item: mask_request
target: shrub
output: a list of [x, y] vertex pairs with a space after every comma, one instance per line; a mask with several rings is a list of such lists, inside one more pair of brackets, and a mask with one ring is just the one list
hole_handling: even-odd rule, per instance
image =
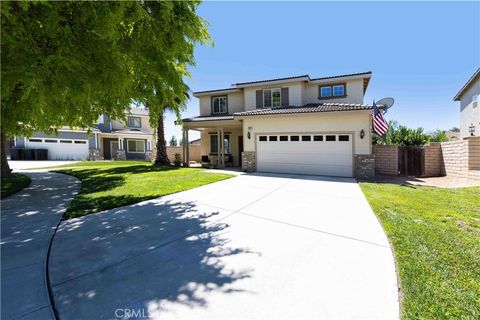
[[445, 131], [439, 130], [437, 130], [431, 134], [431, 141], [434, 142], [443, 142], [448, 141], [450, 140]]
[[402, 146], [421, 146], [426, 144], [430, 141], [430, 137], [428, 134], [424, 133], [424, 129], [420, 127], [415, 129], [411, 129], [405, 126], [399, 124], [395, 121], [389, 121], [389, 129], [386, 135], [380, 137], [379, 135], [373, 134], [373, 144], [395, 145]]
[[174, 165], [178, 167], [180, 166], [182, 162], [181, 155], [179, 153], [175, 153], [174, 158]]

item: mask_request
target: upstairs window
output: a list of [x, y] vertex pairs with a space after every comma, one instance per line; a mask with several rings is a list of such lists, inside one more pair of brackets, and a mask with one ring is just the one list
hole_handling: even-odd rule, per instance
[[345, 94], [345, 86], [343, 85], [335, 85], [337, 86], [333, 86], [333, 96], [344, 96]]
[[345, 97], [346, 95], [346, 84], [335, 84], [333, 85], [323, 85], [319, 87], [319, 98], [322, 99], [336, 97]]
[[281, 105], [281, 89], [279, 88], [275, 88], [277, 89], [273, 89], [263, 90], [264, 100], [264, 107], [280, 107]]
[[325, 86], [320, 88], [322, 89], [320, 90], [321, 94], [320, 96], [323, 98], [327, 97], [331, 97], [332, 95], [332, 87], [330, 86]]
[[227, 104], [227, 96], [218, 96], [216, 97], [212, 97], [212, 114], [224, 114], [228, 113]]
[[142, 118], [138, 117], [129, 116], [128, 119], [128, 127], [136, 128], [140, 128], [141, 126], [141, 119]]

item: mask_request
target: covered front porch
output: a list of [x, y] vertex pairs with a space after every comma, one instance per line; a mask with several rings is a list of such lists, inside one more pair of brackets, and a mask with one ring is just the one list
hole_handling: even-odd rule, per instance
[[98, 148], [99, 157], [105, 160], [151, 160], [151, 156], [153, 144], [152, 137], [151, 135], [143, 134], [132, 134], [128, 135], [117, 133], [100, 133], [95, 135], [97, 150]]
[[[212, 168], [241, 167], [241, 160], [243, 149], [243, 132], [242, 121], [238, 120], [233, 120], [233, 116], [226, 116], [224, 117], [200, 117], [186, 120], [183, 124], [183, 141], [189, 141], [189, 134], [190, 130], [200, 131], [201, 155], [201, 163], [203, 167]], [[182, 161], [184, 166], [189, 166], [189, 149], [187, 143], [183, 143], [183, 152]]]

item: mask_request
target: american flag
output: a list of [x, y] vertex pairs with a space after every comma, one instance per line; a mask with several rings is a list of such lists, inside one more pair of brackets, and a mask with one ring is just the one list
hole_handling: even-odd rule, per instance
[[375, 103], [375, 101], [373, 101], [373, 129], [375, 133], [381, 136], [385, 135], [388, 131], [388, 124], [383, 117], [381, 112]]

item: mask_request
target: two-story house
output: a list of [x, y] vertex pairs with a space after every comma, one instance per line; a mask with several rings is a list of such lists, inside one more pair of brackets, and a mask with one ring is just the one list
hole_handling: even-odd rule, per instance
[[454, 101], [460, 101], [460, 134], [461, 138], [480, 135], [480, 107], [478, 102], [480, 94], [480, 67], [470, 78], [460, 90], [454, 98]]
[[[363, 99], [371, 77], [371, 72], [351, 74], [310, 79], [308, 75], [267, 80], [237, 83], [230, 88], [198, 92], [192, 94], [199, 99], [200, 113], [198, 117], [183, 119], [184, 142], [188, 137], [188, 130], [200, 130], [201, 136], [202, 161], [221, 167], [230, 163], [234, 166], [241, 166], [244, 171], [251, 171], [352, 177], [356, 175], [355, 167], [368, 162], [373, 163], [371, 140], [371, 122], [372, 106], [363, 104]], [[184, 158], [188, 164], [188, 149], [184, 149]]]
[[82, 160], [89, 159], [93, 160], [106, 159], [118, 160], [133, 159], [150, 160], [152, 150], [155, 146], [154, 135], [154, 129], [150, 126], [148, 110], [140, 108], [133, 108], [126, 112], [126, 124], [124, 121], [112, 119], [105, 115], [100, 116], [98, 121], [89, 132], [85, 129], [74, 129], [67, 127], [60, 128], [57, 135], [49, 135], [42, 133], [36, 133], [31, 138], [21, 137], [14, 138], [14, 148], [29, 149], [44, 149], [48, 150], [48, 160]]

